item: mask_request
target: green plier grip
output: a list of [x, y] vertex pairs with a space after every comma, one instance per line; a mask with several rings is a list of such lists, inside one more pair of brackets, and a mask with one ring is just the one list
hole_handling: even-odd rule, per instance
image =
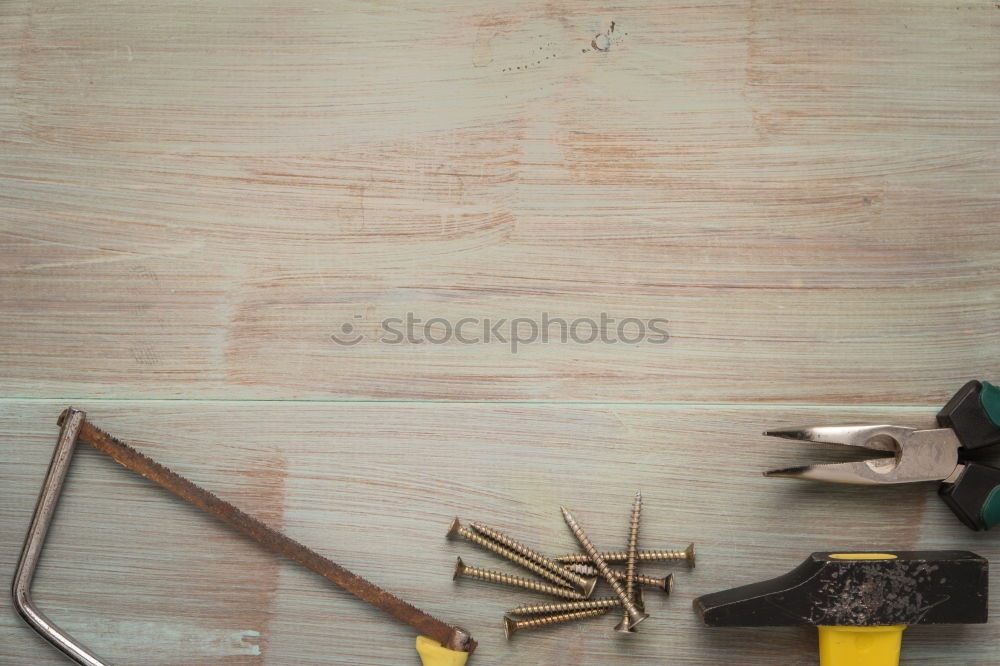
[[[961, 388], [938, 415], [938, 424], [954, 430], [962, 446], [963, 457], [970, 452], [1000, 444], [1000, 388], [987, 382], [971, 381]], [[956, 515], [968, 526], [976, 530], [987, 530], [1000, 523], [1000, 468], [963, 459], [962, 471], [955, 480], [940, 484], [939, 493]]]

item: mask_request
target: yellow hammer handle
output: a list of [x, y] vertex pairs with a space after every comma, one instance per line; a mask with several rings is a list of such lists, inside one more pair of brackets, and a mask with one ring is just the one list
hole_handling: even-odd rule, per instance
[[416, 639], [416, 649], [422, 661], [423, 666], [465, 666], [469, 653], [451, 650], [445, 647], [440, 643], [431, 638], [424, 636], [418, 636]]
[[898, 666], [899, 662], [902, 636], [905, 625], [896, 626], [819, 626], [820, 666]]

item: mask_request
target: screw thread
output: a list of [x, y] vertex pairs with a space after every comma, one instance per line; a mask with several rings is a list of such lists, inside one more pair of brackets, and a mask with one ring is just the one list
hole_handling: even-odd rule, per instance
[[581, 545], [588, 554], [598, 570], [608, 583], [622, 604], [630, 620], [630, 625], [636, 625], [648, 616], [639, 612], [626, 594], [623, 588], [586, 534], [571, 513], [564, 507], [560, 507], [567, 524]]
[[518, 615], [531, 615], [568, 612], [581, 610], [602, 609], [608, 609], [621, 606], [620, 599], [610, 598], [605, 598], [557, 603], [539, 604], [527, 604], [508, 610], [507, 614]]
[[[636, 584], [657, 588], [669, 593], [672, 588], [672, 573], [663, 578], [658, 578], [640, 574], [636, 574], [634, 579]], [[599, 573], [596, 568], [588, 564], [572, 564], [567, 565], [583, 575], [595, 574]], [[615, 570], [611, 570], [612, 576], [617, 580], [624, 581], [626, 576], [625, 572]]]
[[576, 573], [570, 571], [558, 563], [507, 535], [491, 528], [480, 522], [471, 522], [471, 527], [477, 532], [491, 539], [552, 572], [558, 576], [570, 582], [585, 592], [593, 587], [593, 582]]
[[[639, 562], [663, 561], [672, 560], [686, 560], [693, 564], [694, 558], [693, 544], [684, 550], [637, 550], [637, 558]], [[587, 553], [572, 553], [553, 558], [557, 562], [563, 564], [588, 564], [592, 561]], [[619, 564], [627, 561], [627, 551], [619, 552], [605, 552], [599, 553], [608, 564]]]
[[583, 595], [567, 587], [547, 584], [520, 577], [499, 572], [466, 565], [459, 560], [459, 565], [456, 571], [456, 577], [464, 576], [489, 582], [522, 588], [559, 597], [576, 600], [584, 600]]
[[565, 613], [521, 620], [516, 620], [506, 617], [504, 619], [505, 629], [508, 639], [516, 631], [553, 625], [588, 618], [598, 617], [608, 612], [609, 608], [599, 608]]
[[[634, 602], [635, 598], [636, 578], [637, 547], [641, 513], [641, 493], [637, 491], [633, 500], [627, 545], [627, 553], [625, 577], [625, 591], [628, 598]], [[624, 631], [630, 631], [628, 612], [623, 612], [622, 625]]]
[[545, 578], [558, 585], [568, 588], [567, 581], [562, 577], [551, 571], [484, 537], [461, 525], [456, 517], [448, 534], [457, 534], [473, 543], [502, 557], [541, 577]]

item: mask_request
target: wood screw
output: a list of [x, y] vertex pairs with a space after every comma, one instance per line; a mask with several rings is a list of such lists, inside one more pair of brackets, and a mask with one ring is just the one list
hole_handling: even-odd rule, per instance
[[621, 585], [582, 528], [573, 516], [566, 508], [561, 506], [560, 509], [567, 524], [585, 551], [590, 557], [597, 570], [606, 580], [621, 602], [630, 620], [630, 626], [634, 626], [648, 618], [648, 614], [639, 611], [627, 595]]
[[597, 617], [603, 615], [608, 612], [609, 608], [600, 608], [598, 609], [585, 610], [521, 620], [516, 620], [506, 616], [504, 618], [504, 628], [505, 634], [508, 639], [517, 631], [524, 629], [541, 627], [583, 619]]
[[467, 577], [510, 586], [518, 587], [559, 597], [576, 600], [585, 600], [584, 596], [571, 588], [543, 583], [520, 577], [506, 574], [501, 572], [483, 569], [467, 565], [458, 557], [455, 572], [452, 579]]
[[480, 522], [471, 522], [472, 529], [502, 545], [573, 583], [584, 596], [589, 598], [597, 582], [597, 576], [585, 577], [568, 569], [544, 555], [503, 533], [493, 529]]
[[[626, 594], [631, 601], [635, 603], [637, 548], [641, 511], [641, 493], [636, 491], [632, 506], [627, 545], [627, 553], [625, 577], [625, 588]], [[614, 630], [621, 633], [630, 633], [635, 631], [630, 622], [629, 614], [623, 611], [623, 617]]]
[[[637, 574], [634, 581], [639, 585], [656, 588], [668, 594], [671, 594], [673, 583], [673, 573], [661, 578]], [[569, 564], [568, 567], [584, 575], [591, 573], [597, 573], [596, 568], [588, 564]], [[620, 571], [612, 570], [611, 573], [618, 581], [625, 581], [625, 573]]]
[[581, 610], [602, 609], [608, 609], [621, 606], [621, 602], [616, 598], [589, 599], [584, 601], [574, 601], [557, 603], [537, 604], [527, 604], [508, 610], [507, 613], [513, 615], [539, 615], [568, 612]]
[[[675, 560], [685, 560], [691, 568], [695, 568], [695, 546], [692, 542], [685, 550], [641, 550], [637, 551], [638, 562], [645, 562]], [[564, 564], [591, 564], [591, 557], [585, 553], [572, 553], [553, 558], [557, 562]], [[627, 559], [627, 551], [599, 553], [608, 564], [618, 564], [625, 563]]]
[[[452, 522], [447, 533], [448, 538], [460, 536], [479, 546], [496, 554], [541, 577], [549, 580], [557, 585], [569, 587], [567, 580], [550, 570], [523, 557], [499, 544], [484, 537], [461, 525], [460, 521], [457, 516]], [[594, 586], [592, 583], [586, 591], [580, 590], [584, 597], [588, 597]], [[583, 577], [572, 572], [568, 572], [577, 579], [583, 581]], [[592, 582], [596, 584], [596, 579]]]

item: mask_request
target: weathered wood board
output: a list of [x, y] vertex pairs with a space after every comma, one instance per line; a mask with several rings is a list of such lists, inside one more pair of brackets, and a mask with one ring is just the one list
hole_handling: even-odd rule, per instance
[[[765, 425], [869, 420], [924, 424], [967, 378], [1000, 379], [1000, 11], [997, 2], [849, 2], [546, 3], [89, 2], [11, 0], [0, 6], [0, 523], [0, 575], [8, 579], [55, 437], [54, 417], [69, 403], [88, 409], [97, 422], [422, 606], [466, 623], [484, 644], [474, 661], [484, 664], [732, 664], [815, 663], [814, 637], [805, 631], [716, 632], [699, 629], [689, 603], [698, 594], [782, 573], [814, 550], [844, 547], [966, 547], [993, 557], [995, 537], [965, 531], [928, 488], [856, 489], [764, 480], [758, 470], [835, 454], [764, 440]], [[415, 663], [411, 633], [248, 544], [91, 452], [80, 452], [38, 581], [39, 602], [115, 664]], [[676, 598], [651, 603], [654, 618], [633, 641], [619, 641], [606, 621], [502, 640], [498, 614], [524, 595], [449, 580], [455, 554], [488, 564], [492, 559], [442, 537], [451, 515], [490, 520], [548, 549], [570, 547], [556, 507], [573, 505], [601, 541], [619, 540], [634, 488], [647, 495], [646, 530], [670, 547], [697, 541], [704, 564], [691, 573], [678, 568]], [[1000, 632], [987, 627], [907, 630], [906, 664], [992, 664]], [[0, 661], [16, 665], [63, 663], [4, 606]], [[544, 318], [581, 322], [574, 339], [519, 340]], [[390, 344], [384, 322], [416, 317], [413, 340]], [[653, 320], [665, 320], [666, 340], [653, 339]]]
[[[4, 394], [28, 397], [605, 400], [927, 404], [967, 377], [971, 368], [1000, 367], [1000, 235], [997, 178], [1000, 167], [1000, 11], [993, 2], [700, 3], [678, 7], [643, 1], [613, 8], [591, 3], [440, 3], [416, 7], [314, 2], [189, 4], [9, 2], [4, 8], [2, 138]], [[666, 318], [671, 341], [661, 346], [537, 344], [513, 356], [507, 344], [386, 345], [373, 343], [379, 321], [409, 312], [421, 319], [560, 317]], [[330, 339], [347, 322], [370, 338], [347, 350]]]
[[[975, 533], [958, 524], [930, 484], [896, 488], [860, 488], [763, 478], [760, 470], [796, 463], [839, 459], [829, 448], [769, 441], [758, 433], [771, 424], [881, 420], [925, 425], [930, 409], [434, 404], [224, 403], [98, 400], [79, 404], [97, 424], [139, 446], [143, 451], [432, 613], [467, 626], [481, 643], [475, 664], [549, 664], [668, 663], [813, 664], [817, 655], [814, 632], [799, 629], [727, 630], [701, 628], [690, 606], [697, 595], [780, 575], [817, 549], [967, 548], [991, 558], [1000, 556], [996, 535]], [[412, 645], [414, 633], [294, 565], [280, 560], [87, 447], [78, 450], [35, 587], [39, 605], [112, 663], [146, 664], [418, 663]], [[456, 555], [473, 564], [517, 573], [517, 569], [468, 543], [448, 541], [444, 535], [452, 516], [491, 523], [552, 554], [575, 550], [557, 506], [571, 507], [599, 547], [610, 549], [625, 539], [631, 494], [638, 487], [644, 492], [643, 544], [679, 548], [694, 540], [700, 557], [697, 568], [668, 564], [645, 567], [650, 574], [674, 573], [675, 591], [669, 599], [647, 592], [649, 619], [629, 641], [612, 631], [616, 618], [504, 639], [500, 620], [503, 610], [544, 596], [469, 581], [451, 581]], [[2, 512], [9, 537], [0, 548], [3, 575], [8, 578], [57, 434], [53, 419], [65, 405], [54, 401], [5, 401], [0, 423], [12, 445], [4, 448]], [[992, 664], [1000, 644], [994, 625], [910, 628], [905, 634], [905, 664]], [[60, 658], [9, 611], [0, 615], [0, 661], [15, 664], [60, 663]]]

